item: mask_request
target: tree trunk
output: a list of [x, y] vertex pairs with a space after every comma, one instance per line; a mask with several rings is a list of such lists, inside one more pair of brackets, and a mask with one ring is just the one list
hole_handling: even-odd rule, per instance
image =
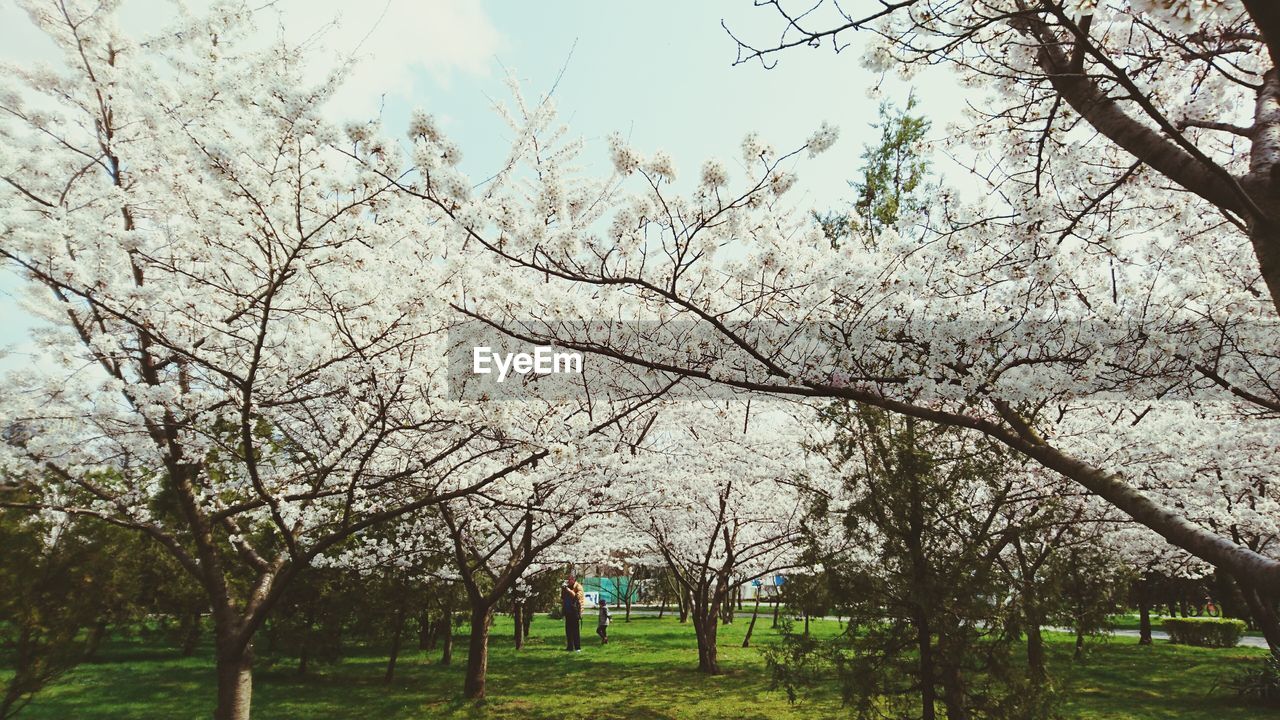
[[441, 660], [441, 664], [447, 666], [451, 664], [453, 652], [453, 641], [454, 639], [452, 621], [452, 611], [444, 613], [439, 621], [439, 625], [443, 638], [443, 647]]
[[775, 596], [773, 599], [773, 604], [772, 627], [777, 628], [779, 624], [779, 616], [781, 603], [780, 598]]
[[[1274, 220], [1268, 221], [1253, 220], [1249, 223], [1248, 230], [1262, 276], [1269, 290], [1273, 305], [1280, 313], [1280, 235]], [[1277, 70], [1273, 68], [1265, 75], [1264, 92], [1259, 94], [1259, 107], [1267, 103], [1271, 122], [1266, 124], [1261, 117], [1256, 117], [1257, 127], [1263, 127], [1267, 124], [1274, 125], [1280, 112], [1277, 87], [1280, 83], [1276, 76]], [[1275, 183], [1277, 162], [1275, 140], [1268, 143], [1271, 157], [1266, 159], [1271, 166], [1265, 171], [1271, 182], [1273, 202]], [[1255, 140], [1252, 155], [1262, 155], [1259, 151], [1262, 144]], [[1262, 163], [1251, 163], [1251, 169], [1260, 170]]]
[[718, 663], [716, 640], [717, 640], [718, 622], [716, 605], [714, 601], [693, 609], [692, 616], [697, 641], [699, 657], [698, 671], [710, 675], [717, 675], [721, 672]]
[[1243, 597], [1258, 628], [1263, 634], [1273, 655], [1280, 653], [1280, 618], [1277, 614], [1275, 601], [1261, 593], [1255, 588], [1244, 582], [1239, 582], [1239, 588]]
[[418, 650], [429, 650], [433, 649], [434, 641], [429, 610], [423, 610], [419, 616], [418, 621]]
[[[301, 645], [299, 654], [298, 675], [302, 676], [307, 673], [309, 666], [310, 652], [313, 639], [312, 630], [315, 624], [314, 615], [314, 603], [309, 603], [308, 608], [304, 617], [304, 622]], [[275, 632], [270, 636], [274, 639]]]
[[1047, 672], [1044, 641], [1040, 622], [1038, 617], [1028, 617], [1025, 631], [1027, 642], [1027, 652], [1028, 670], [1033, 683], [1042, 684], [1047, 678]]
[[968, 704], [968, 698], [963, 680], [957, 668], [949, 664], [943, 670], [944, 701], [947, 711], [948, 720], [970, 720], [971, 714]]
[[3, 695], [0, 695], [0, 718], [12, 718], [20, 709], [16, 711], [14, 709], [22, 700], [23, 694], [18, 685], [10, 682], [6, 683], [6, 687]]
[[665, 589], [664, 590], [660, 600], [660, 605], [659, 612], [657, 617], [660, 621], [663, 617], [667, 608], [667, 604], [668, 600], [667, 595]]
[[1257, 626], [1240, 591], [1230, 574], [1218, 568], [1214, 573], [1214, 587], [1222, 617], [1227, 618], [1235, 618], [1244, 620], [1252, 627], [1256, 628]]
[[518, 650], [523, 649], [524, 645], [524, 610], [523, 603], [515, 602], [513, 605], [513, 619], [515, 647]]
[[91, 629], [87, 641], [87, 646], [84, 657], [86, 661], [91, 661], [95, 660], [102, 641], [107, 633], [108, 625], [105, 620], [98, 620]]
[[758, 591], [757, 592], [752, 614], [742, 645], [743, 648], [748, 648], [755, 625], [757, 621], [760, 602], [760, 597]]
[[529, 637], [534, 613], [533, 608], [525, 607], [522, 613], [522, 624], [521, 622], [523, 640], [527, 641]]
[[679, 596], [680, 601], [679, 616], [679, 623], [686, 623], [689, 619], [690, 611], [692, 603], [692, 599], [690, 594], [687, 590], [683, 590]]
[[214, 714], [215, 720], [250, 720], [252, 685], [252, 648], [247, 648], [242, 651], [236, 648], [236, 643], [233, 638], [225, 637], [226, 633], [220, 632], [216, 662], [217, 684], [217, 707]]
[[401, 647], [404, 627], [406, 623], [406, 615], [403, 599], [395, 615], [393, 629], [392, 642], [383, 682], [388, 684], [393, 681], [395, 669]]
[[1150, 614], [1150, 606], [1147, 600], [1145, 588], [1144, 588], [1139, 599], [1139, 645], [1152, 645], [1152, 632]]
[[484, 607], [472, 609], [467, 662], [464, 684], [464, 697], [468, 699], [479, 699], [485, 697], [485, 684], [487, 672], [487, 660], [488, 640], [492, 616], [492, 607]]
[[201, 632], [201, 622], [202, 614], [198, 611], [187, 615], [186, 621], [187, 625], [182, 648], [182, 657], [188, 657], [193, 656], [198, 646]]
[[1083, 656], [1085, 634], [1082, 628], [1077, 624], [1076, 631], [1076, 636], [1074, 652], [1074, 658], [1079, 659]]
[[918, 660], [920, 695], [922, 704], [922, 720], [936, 720], [936, 678], [931, 631], [928, 617], [922, 612], [917, 612], [914, 619], [918, 652]]

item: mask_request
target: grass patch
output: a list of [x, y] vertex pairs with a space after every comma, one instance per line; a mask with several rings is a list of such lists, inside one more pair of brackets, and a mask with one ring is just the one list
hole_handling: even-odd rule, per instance
[[[492, 633], [488, 698], [478, 704], [460, 700], [466, 637], [458, 637], [453, 666], [440, 666], [438, 652], [408, 651], [402, 656], [394, 683], [382, 684], [385, 657], [378, 648], [357, 648], [339, 664], [314, 666], [307, 676], [299, 676], [293, 666], [283, 664], [255, 673], [254, 716], [258, 720], [354, 717], [393, 719], [479, 718], [492, 719], [581, 717], [595, 720], [698, 719], [782, 720], [844, 716], [833, 689], [789, 706], [783, 693], [770, 690], [759, 650], [740, 648], [745, 620], [721, 628], [720, 652], [724, 676], [704, 677], [695, 672], [697, 658], [692, 627], [670, 619], [640, 618], [613, 624], [611, 644], [601, 648], [585, 625], [583, 653], [564, 653], [562, 625], [541, 615], [534, 623], [531, 640], [523, 651], [513, 649], [510, 618], [500, 616]], [[1212, 686], [1225, 674], [1266, 653], [1255, 648], [1209, 649], [1167, 645], [1140, 647], [1130, 638], [1115, 638], [1092, 647], [1084, 661], [1072, 661], [1070, 636], [1049, 634], [1049, 652], [1054, 681], [1067, 692], [1063, 712], [1069, 718], [1230, 720], [1271, 717], [1268, 711], [1243, 704]], [[41, 694], [20, 717], [32, 720], [59, 720], [70, 717], [109, 720], [163, 720], [209, 717], [215, 699], [209, 646], [190, 658], [179, 658], [176, 651], [134, 638], [121, 638], [104, 647], [97, 662], [82, 665]], [[753, 642], [776, 642], [768, 617], [761, 617]], [[835, 621], [816, 621], [812, 628], [822, 636], [839, 630]]]

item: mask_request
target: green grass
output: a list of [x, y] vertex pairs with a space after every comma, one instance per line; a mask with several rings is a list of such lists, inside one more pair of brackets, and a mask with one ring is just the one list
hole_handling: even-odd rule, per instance
[[[440, 666], [438, 653], [406, 652], [392, 685], [381, 683], [385, 658], [373, 649], [357, 652], [335, 665], [316, 665], [308, 676], [299, 677], [291, 664], [262, 669], [255, 674], [254, 717], [258, 720], [359, 717], [386, 720], [405, 718], [560, 718], [625, 719], [656, 718], [784, 720], [843, 716], [831, 689], [790, 706], [781, 692], [770, 690], [759, 650], [740, 648], [745, 621], [721, 628], [720, 656], [725, 675], [707, 678], [693, 671], [697, 660], [692, 628], [669, 619], [644, 618], [614, 623], [611, 644], [601, 648], [585, 626], [583, 653], [564, 653], [561, 624], [540, 615], [534, 623], [531, 641], [522, 652], [513, 649], [510, 618], [498, 618], [491, 644], [489, 697], [479, 704], [460, 700], [466, 637], [459, 636], [453, 666]], [[1142, 648], [1126, 637], [1095, 644], [1083, 662], [1072, 662], [1069, 636], [1049, 635], [1051, 666], [1056, 683], [1068, 690], [1063, 716], [1074, 718], [1138, 719], [1177, 718], [1220, 720], [1273, 717], [1272, 711], [1249, 707], [1212, 688], [1216, 679], [1265, 652], [1257, 649], [1200, 649], [1159, 644]], [[118, 638], [103, 649], [97, 662], [81, 666], [42, 693], [20, 717], [35, 720], [74, 718], [149, 720], [209, 717], [213, 702], [213, 680], [207, 646], [196, 657], [183, 659], [165, 646]], [[763, 615], [755, 634], [760, 643], [777, 640]], [[815, 622], [815, 632], [828, 635], [839, 630], [836, 622]]]

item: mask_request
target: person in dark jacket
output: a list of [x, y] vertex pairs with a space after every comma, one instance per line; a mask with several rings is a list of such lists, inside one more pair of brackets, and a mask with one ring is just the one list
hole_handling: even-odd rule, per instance
[[561, 597], [562, 609], [565, 622], [566, 646], [566, 651], [581, 651], [580, 627], [581, 616], [585, 601], [584, 593], [581, 584], [577, 582], [573, 573], [569, 573], [561, 589]]

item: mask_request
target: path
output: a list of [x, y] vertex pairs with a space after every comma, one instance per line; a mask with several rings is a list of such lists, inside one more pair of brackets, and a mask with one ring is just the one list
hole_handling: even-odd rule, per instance
[[[1265, 638], [1253, 636], [1243, 636], [1237, 646], [1267, 649], [1267, 644]], [[1117, 636], [1137, 639], [1140, 635], [1139, 631], [1126, 629], [1111, 630], [1111, 634]], [[1168, 636], [1166, 632], [1154, 629], [1150, 632], [1153, 640], [1168, 640]], [[1049, 628], [1060, 632], [1073, 632], [1072, 630], [1065, 628]]]
[[[1267, 649], [1267, 644], [1265, 638], [1253, 636], [1243, 636], [1237, 646]], [[1111, 630], [1111, 635], [1119, 637], [1136, 639], [1140, 637], [1139, 630], [1123, 629]], [[650, 608], [633, 608], [631, 616], [648, 617], [658, 616], [658, 611]], [[1151, 633], [1153, 640], [1168, 641], [1168, 634], [1161, 630], [1153, 629]], [[1046, 631], [1073, 633], [1071, 628], [1045, 627]], [[750, 605], [742, 610], [738, 610], [738, 614], [750, 615]], [[771, 615], [772, 607], [766, 614], [765, 606], [761, 606], [761, 617]], [[621, 620], [624, 612], [620, 609], [615, 612], [615, 620]], [[824, 620], [838, 620], [834, 617], [823, 617]], [[666, 615], [676, 614], [669, 608]]]

